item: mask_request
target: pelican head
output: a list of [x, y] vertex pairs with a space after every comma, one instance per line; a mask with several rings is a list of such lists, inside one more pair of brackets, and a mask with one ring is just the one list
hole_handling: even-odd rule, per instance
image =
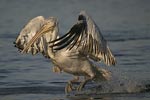
[[58, 19], [54, 17], [47, 17], [49, 18], [45, 19], [45, 22], [51, 24], [53, 26], [54, 26], [58, 23]]

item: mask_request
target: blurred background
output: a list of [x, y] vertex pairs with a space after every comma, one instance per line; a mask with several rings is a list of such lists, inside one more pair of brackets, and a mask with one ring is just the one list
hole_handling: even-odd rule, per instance
[[[94, 20], [100, 28], [102, 33], [107, 41], [112, 51], [116, 57], [118, 63], [117, 63], [116, 67], [106, 68], [114, 73], [114, 76], [120, 76], [121, 80], [123, 76], [132, 80], [133, 79], [137, 82], [148, 84], [150, 83], [150, 66], [149, 68], [150, 60], [149, 62], [150, 56], [150, 1], [148, 0], [27, 0], [1, 0], [0, 3], [0, 60], [0, 95], [3, 100], [21, 100], [27, 100], [31, 98], [36, 100], [40, 98], [45, 100], [50, 97], [56, 98], [60, 96], [64, 96], [64, 91], [65, 83], [73, 76], [63, 73], [61, 74], [53, 73], [51, 68], [53, 66], [49, 60], [44, 58], [40, 53], [34, 56], [30, 54], [26, 55], [18, 52], [17, 48], [14, 47], [13, 43], [21, 30], [28, 21], [33, 18], [40, 15], [44, 16], [46, 18], [50, 16], [58, 17], [59, 22], [60, 34], [65, 34], [72, 26], [77, 20], [78, 15], [81, 10], [85, 10]], [[57, 87], [61, 87], [60, 93], [58, 89], [55, 95], [52, 93], [53, 91], [48, 90], [49, 95], [28, 95], [31, 88], [23, 94], [21, 94], [24, 88], [31, 87], [37, 87], [42, 86], [36, 90], [44, 91], [42, 87], [48, 87], [52, 86]], [[19, 95], [13, 95], [15, 91], [15, 93]], [[138, 100], [136, 96], [134, 100]], [[40, 92], [37, 93], [40, 94]]]

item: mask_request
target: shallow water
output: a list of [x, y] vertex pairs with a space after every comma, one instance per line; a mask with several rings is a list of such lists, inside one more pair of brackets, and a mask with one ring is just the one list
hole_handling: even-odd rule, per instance
[[[127, 1], [119, 0], [108, 1], [106, 0], [97, 0], [93, 1], [89, 0], [53, 0], [55, 1], [47, 0], [31, 0], [27, 2], [26, 0], [0, 0], [0, 9], [1, 13], [0, 20], [0, 82], [0, 100], [100, 100], [150, 100], [150, 69], [149, 65], [150, 53], [150, 11], [149, 1], [143, 0], [125, 0]], [[59, 19], [60, 33], [64, 33], [75, 23], [78, 14], [80, 10], [86, 10], [93, 18], [101, 29], [102, 33], [108, 42], [109, 45], [115, 55], [117, 62], [116, 67], [104, 67], [113, 73], [112, 81], [99, 83], [89, 83], [84, 91], [80, 93], [73, 93], [69, 96], [66, 96], [64, 90], [67, 81], [72, 78], [72, 76], [64, 73], [59, 74], [51, 72], [52, 65], [49, 60], [44, 58], [43, 56], [39, 54], [35, 56], [27, 55], [23, 55], [18, 52], [16, 48], [13, 47], [13, 42], [21, 29], [28, 21], [30, 19], [36, 16], [41, 15], [46, 17], [50, 16], [54, 16]], [[102, 63], [100, 66], [104, 66]]]

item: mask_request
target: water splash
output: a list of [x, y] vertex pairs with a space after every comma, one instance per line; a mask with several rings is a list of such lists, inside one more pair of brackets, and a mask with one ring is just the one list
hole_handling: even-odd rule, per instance
[[145, 86], [143, 85], [139, 82], [132, 80], [127, 79], [125, 80], [121, 79], [123, 80], [113, 80], [106, 82], [104, 82], [97, 85], [99, 86], [96, 86], [95, 91], [95, 92], [102, 93], [137, 93], [143, 90], [144, 88], [145, 90]]
[[85, 87], [84, 91], [76, 93], [78, 94], [76, 95], [83, 94], [89, 94], [87, 95], [94, 94], [98, 94], [96, 95], [103, 94], [130, 94], [137, 93], [146, 92], [150, 92], [150, 86], [149, 84], [145, 84], [138, 80], [131, 78], [124, 76], [126, 75], [121, 74], [117, 74], [112, 76], [112, 80], [108, 81], [95, 83], [96, 82], [94, 82], [87, 84], [86, 89]]

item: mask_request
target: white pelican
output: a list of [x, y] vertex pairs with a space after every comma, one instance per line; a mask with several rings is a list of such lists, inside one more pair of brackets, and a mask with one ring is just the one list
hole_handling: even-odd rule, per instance
[[110, 65], [115, 65], [116, 61], [111, 51], [108, 46], [106, 41], [102, 35], [98, 27], [92, 19], [85, 11], [81, 11], [78, 17], [77, 23], [69, 30], [69, 32], [61, 37], [59, 37], [59, 35], [58, 22], [56, 18], [52, 17], [46, 19], [42, 16], [39, 16], [32, 19], [21, 31], [15, 42], [14, 42], [16, 47], [22, 52], [20, 53], [27, 53], [31, 52], [33, 55], [39, 52], [43, 54], [44, 56], [49, 58], [54, 65], [55, 67], [53, 68], [55, 72], [63, 71], [64, 72], [74, 75], [75, 77], [74, 79], [69, 81], [65, 89], [66, 93], [72, 91], [73, 87], [72, 83], [75, 82], [79, 81], [79, 76], [84, 76], [84, 79], [76, 89], [79, 91], [83, 88], [88, 81], [93, 81], [102, 80], [100, 81], [109, 80], [111, 77], [111, 73], [108, 71], [104, 69], [100, 68], [93, 63], [92, 64], [93, 61], [98, 62], [103, 61], [105, 64]]

